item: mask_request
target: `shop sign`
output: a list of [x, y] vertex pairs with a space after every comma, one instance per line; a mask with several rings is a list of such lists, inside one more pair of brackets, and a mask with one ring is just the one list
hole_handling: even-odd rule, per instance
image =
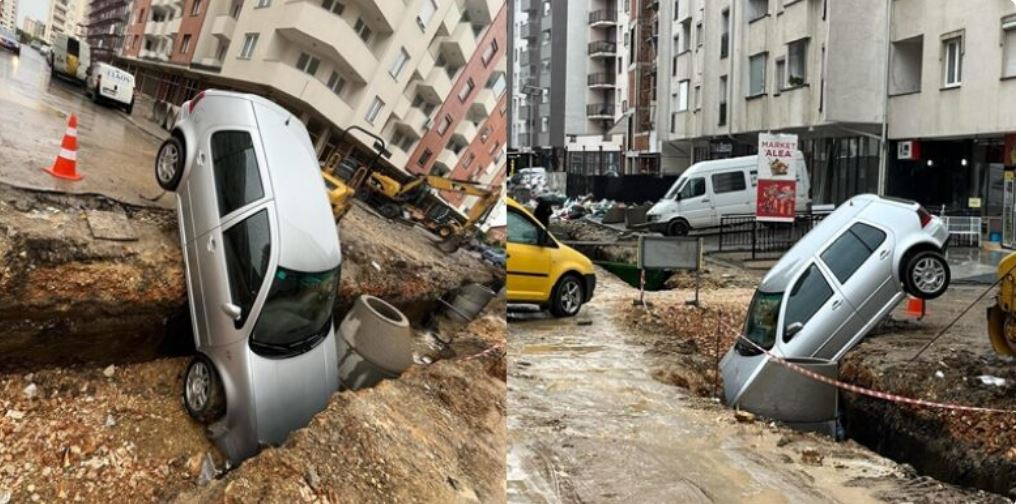
[[920, 160], [920, 142], [913, 140], [908, 141], [901, 141], [897, 142], [897, 160]]
[[981, 208], [982, 204], [982, 199], [978, 197], [970, 197], [968, 200], [968, 204], [969, 208]]
[[760, 133], [758, 143], [758, 167], [756, 203], [756, 218], [760, 221], [783, 222], [793, 222], [795, 217], [796, 203], [796, 157], [798, 142], [798, 135]]

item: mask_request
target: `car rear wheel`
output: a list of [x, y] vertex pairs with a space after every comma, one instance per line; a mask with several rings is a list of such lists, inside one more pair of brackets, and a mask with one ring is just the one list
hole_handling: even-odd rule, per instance
[[157, 181], [161, 188], [168, 191], [175, 191], [183, 175], [184, 167], [184, 145], [177, 137], [174, 136], [164, 141], [159, 150], [156, 158], [155, 167], [155, 173]]
[[908, 293], [919, 298], [928, 300], [937, 298], [945, 292], [950, 282], [950, 269], [946, 260], [938, 252], [927, 250], [917, 253], [909, 258], [905, 271], [905, 288]]
[[549, 302], [549, 308], [551, 313], [556, 317], [566, 317], [576, 315], [580, 309], [584, 301], [584, 287], [580, 278], [574, 275], [565, 275], [558, 283], [554, 289], [553, 294]]
[[679, 219], [671, 222], [668, 226], [667, 233], [668, 236], [685, 236], [688, 234], [689, 228], [688, 224], [684, 221]]
[[197, 355], [190, 363], [185, 374], [183, 392], [183, 397], [186, 408], [190, 416], [197, 421], [204, 424], [209, 424], [223, 416], [226, 410], [225, 395], [221, 381], [216, 369], [208, 358], [203, 355]]

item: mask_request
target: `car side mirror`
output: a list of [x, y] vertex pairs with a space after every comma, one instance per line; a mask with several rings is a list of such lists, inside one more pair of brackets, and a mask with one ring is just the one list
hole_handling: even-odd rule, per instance
[[241, 307], [229, 302], [221, 304], [221, 310], [233, 320], [236, 321], [240, 320], [242, 313]]
[[795, 322], [788, 325], [785, 329], [785, 338], [789, 338], [792, 337], [798, 333], [804, 328], [804, 324], [801, 322]]

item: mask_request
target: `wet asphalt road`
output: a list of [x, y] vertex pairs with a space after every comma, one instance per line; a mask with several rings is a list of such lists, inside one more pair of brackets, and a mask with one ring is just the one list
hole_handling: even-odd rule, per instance
[[[51, 79], [48, 66], [42, 55], [25, 45], [18, 57], [7, 51], [0, 51], [0, 181], [20, 187], [78, 193], [98, 193], [126, 203], [172, 208], [173, 199], [164, 197], [155, 204], [144, 200], [138, 195], [153, 196], [161, 192], [153, 177], [153, 162], [160, 140], [131, 123], [122, 111], [107, 105], [95, 105], [85, 95], [83, 85], [57, 78]], [[78, 171], [85, 179], [75, 182], [53, 178], [41, 169], [51, 166], [60, 150], [61, 143], [70, 113], [78, 115]]]
[[[763, 424], [738, 424], [726, 408], [690, 396], [686, 390], [656, 381], [650, 375], [654, 357], [647, 354], [644, 347], [632, 343], [634, 330], [624, 321], [624, 313], [637, 291], [601, 270], [597, 294], [576, 319], [554, 319], [537, 311], [509, 311], [508, 360], [508, 500], [516, 502], [874, 502], [867, 488], [847, 483], [852, 478], [887, 478], [895, 464], [856, 447], [807, 436], [780, 449], [777, 445], [782, 433]], [[811, 448], [827, 454], [827, 462], [820, 466], [799, 464], [800, 451]]]

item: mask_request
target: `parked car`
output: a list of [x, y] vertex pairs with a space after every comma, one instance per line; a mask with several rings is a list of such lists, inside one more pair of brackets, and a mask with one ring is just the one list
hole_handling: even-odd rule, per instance
[[749, 342], [739, 338], [720, 364], [727, 404], [776, 418], [778, 408], [800, 409], [813, 407], [804, 397], [789, 393], [787, 378], [779, 378], [776, 369], [767, 369], [768, 358], [760, 348], [784, 357], [812, 364], [836, 363], [902, 301], [906, 293], [925, 299], [933, 299], [943, 294], [950, 283], [950, 269], [943, 253], [949, 234], [944, 223], [915, 202], [871, 195], [860, 195], [851, 198], [818, 224], [788, 251], [764, 277], [749, 306], [743, 335]]
[[481, 252], [483, 259], [497, 267], [505, 267], [506, 261], [506, 255], [503, 250], [490, 247], [483, 247]]
[[6, 30], [0, 29], [0, 47], [10, 51], [17, 55], [20, 55], [20, 43], [18, 37], [14, 34]]
[[507, 301], [514, 303], [537, 304], [550, 311], [556, 317], [572, 316], [577, 314], [583, 304], [589, 301], [594, 294], [596, 279], [592, 263], [586, 256], [556, 240], [521, 204], [510, 198], [506, 198], [507, 208]]
[[[646, 213], [649, 230], [671, 236], [684, 236], [691, 230], [719, 226], [723, 215], [738, 214], [751, 215], [755, 214], [758, 156], [745, 156], [736, 158], [698, 162], [688, 168], [674, 183], [663, 198]], [[797, 151], [795, 161], [795, 169], [797, 185], [795, 211], [804, 211], [808, 209], [810, 181], [802, 153]]]
[[207, 89], [184, 104], [168, 139], [159, 147], [154, 172], [159, 186], [177, 194], [177, 210], [197, 355], [186, 368], [182, 393], [187, 411], [196, 420], [207, 425], [215, 442], [234, 464], [256, 453], [261, 443], [277, 444], [323, 409], [338, 386], [337, 349], [332, 314], [340, 277], [341, 251], [313, 146], [302, 121], [278, 105], [259, 96]]
[[95, 103], [108, 102], [118, 104], [128, 115], [132, 113], [134, 101], [134, 90], [135, 84], [134, 77], [131, 73], [106, 63], [97, 62], [90, 68], [86, 81], [86, 93]]
[[91, 62], [90, 47], [88, 43], [63, 33], [55, 35], [51, 52], [48, 57], [51, 77], [61, 76], [79, 82], [85, 82]]

